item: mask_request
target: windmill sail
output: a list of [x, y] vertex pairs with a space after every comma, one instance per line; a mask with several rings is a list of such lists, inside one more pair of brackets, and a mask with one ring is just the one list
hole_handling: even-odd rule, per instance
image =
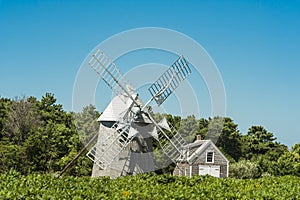
[[168, 157], [174, 162], [181, 156], [183, 156], [180, 148], [188, 143], [185, 140], [175, 128], [168, 122], [167, 122], [165, 118], [160, 122], [158, 123], [150, 116], [152, 115], [148, 115], [149, 118], [157, 128], [159, 130], [157, 134], [157, 139], [163, 151], [166, 155]]
[[168, 122], [167, 122], [165, 118], [161, 121], [163, 121], [163, 123], [159, 123], [159, 126], [163, 128], [168, 130], [168, 134], [170, 139], [165, 141], [162, 139], [166, 137], [165, 136], [164, 134], [159, 134], [159, 142], [162, 149], [167, 156], [174, 162], [179, 158], [182, 152], [181, 152], [179, 148], [187, 144], [187, 143], [185, 140], [175, 128]]
[[148, 89], [154, 99], [158, 105], [161, 105], [174, 90], [178, 87], [180, 83], [190, 75], [191, 71], [188, 64], [186, 60], [183, 56], [180, 56], [171, 66], [170, 68], [159, 77], [157, 81], [154, 82]]
[[101, 143], [98, 142], [96, 145], [91, 148], [87, 154], [88, 157], [96, 164], [102, 169], [106, 169], [127, 145], [132, 141], [133, 137], [133, 136], [129, 137], [130, 132], [130, 128], [132, 128], [128, 125], [122, 127], [122, 128], [118, 129], [118, 123], [116, 123], [111, 127], [115, 129], [115, 130], [106, 140]]
[[[102, 78], [105, 83], [109, 86], [116, 96], [120, 96], [121, 97], [125, 95], [133, 100], [132, 96], [134, 89], [130, 84], [129, 82], [116, 66], [104, 53], [102, 50], [98, 49], [92, 56], [92, 57], [89, 62], [90, 67]], [[126, 98], [121, 98], [123, 99], [124, 103]]]

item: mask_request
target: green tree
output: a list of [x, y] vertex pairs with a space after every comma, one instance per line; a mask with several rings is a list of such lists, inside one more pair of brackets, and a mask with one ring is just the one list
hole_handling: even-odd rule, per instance
[[291, 169], [291, 162], [280, 162], [285, 158], [280, 158], [289, 154], [288, 150], [286, 146], [277, 142], [275, 137], [274, 137], [273, 133], [268, 132], [264, 127], [260, 126], [253, 126], [249, 128], [247, 135], [243, 136], [243, 157], [247, 159], [251, 159], [252, 161], [257, 163], [261, 174], [268, 174], [275, 175], [290, 174], [289, 170]]
[[[13, 169], [23, 173], [27, 173], [35, 171], [46, 172], [54, 172], [62, 170], [66, 163], [70, 160], [81, 150], [84, 145], [79, 138], [73, 118], [74, 113], [68, 113], [62, 109], [62, 105], [56, 103], [56, 99], [52, 93], [46, 93], [39, 102], [35, 97], [24, 98], [17, 98], [14, 100], [0, 98], [0, 148], [1, 152], [0, 161], [0, 172], [4, 172]], [[83, 110], [83, 112], [78, 114], [79, 117], [76, 122], [82, 134], [83, 133], [90, 132], [97, 133], [98, 128], [98, 124], [96, 120], [100, 115], [92, 105]], [[92, 162], [83, 155], [68, 173], [74, 175], [86, 175], [90, 174], [92, 166]]]
[[0, 158], [0, 173], [5, 173], [13, 169], [21, 172], [24, 173], [28, 172], [29, 170], [28, 168], [30, 164], [27, 159], [26, 150], [23, 146], [17, 145], [11, 142], [5, 141], [0, 141], [0, 153], [1, 151]]
[[293, 167], [295, 171], [295, 175], [300, 176], [300, 143], [295, 144], [292, 148], [292, 152], [291, 150], [293, 157], [293, 165], [294, 163]]
[[89, 105], [85, 107], [84, 107], [82, 111], [82, 112], [77, 113], [73, 113], [73, 117], [75, 126], [76, 126], [77, 132], [82, 143], [85, 144], [96, 134], [98, 133], [99, 127], [99, 122], [96, 120], [99, 118], [100, 114], [96, 109], [97, 108], [93, 105]]
[[296, 143], [298, 144], [294, 144], [294, 146], [292, 148], [292, 152], [295, 153], [300, 154], [300, 143]]
[[205, 138], [207, 134], [208, 130], [209, 120], [202, 118], [198, 120], [197, 119], [198, 129], [198, 134], [201, 135], [201, 138]]
[[219, 136], [218, 140], [216, 144], [223, 152], [231, 157], [236, 161], [238, 161], [242, 155], [242, 147], [241, 140], [242, 136], [239, 131], [238, 129], [238, 125], [234, 123], [232, 119], [227, 117], [223, 119], [223, 126], [221, 134]]
[[24, 98], [16, 98], [15, 100], [5, 99], [1, 99], [0, 104], [0, 127], [1, 125], [0, 150], [1, 154], [0, 159], [0, 172], [6, 172], [12, 169], [25, 173], [30, 170], [29, 168], [30, 164], [26, 153], [26, 149], [23, 145], [26, 140], [30, 135], [34, 133], [37, 128], [39, 124], [39, 117], [35, 108], [35, 104], [32, 100], [34, 99], [22, 97]]
[[72, 140], [70, 140], [73, 134], [72, 130], [68, 128], [63, 124], [56, 124], [52, 122], [48, 122], [46, 126], [38, 129], [35, 133], [30, 136], [26, 141], [25, 147], [26, 147], [29, 160], [32, 162], [33, 170], [35, 171], [39, 171], [52, 172], [57, 171], [61, 169], [61, 167], [58, 163], [60, 159], [71, 151], [72, 144]]
[[181, 120], [180, 123], [179, 133], [185, 138], [187, 142], [192, 142], [197, 134], [199, 133], [199, 129], [197, 121], [194, 115], [190, 115], [192, 116], [187, 116], [187, 118]]
[[72, 115], [64, 111], [62, 106], [61, 104], [57, 104], [56, 101], [57, 101], [53, 94], [49, 93], [47, 93], [42, 97], [41, 101], [37, 103], [37, 108], [41, 116], [41, 120], [43, 121], [43, 124], [47, 124], [50, 121], [57, 123], [65, 124], [66, 126], [70, 128], [74, 128], [74, 124], [72, 122]]
[[30, 99], [24, 97], [22, 98], [17, 98], [13, 101], [9, 104], [11, 104], [9, 108], [3, 128], [4, 130], [3, 135], [6, 139], [14, 144], [18, 145], [22, 145], [29, 136], [29, 135], [33, 133], [40, 123], [40, 118], [38, 113], [36, 110], [34, 102], [28, 100]]
[[6, 120], [10, 109], [9, 109], [11, 102], [11, 100], [6, 98], [0, 98], [0, 140], [1, 140], [3, 136], [3, 132], [4, 126]]
[[287, 147], [275, 141], [276, 139], [273, 134], [273, 133], [268, 132], [264, 127], [260, 126], [253, 126], [251, 127], [250, 127], [247, 134], [243, 138], [243, 157], [247, 158], [248, 159], [254, 159], [258, 157], [260, 155], [265, 155], [265, 159], [266, 158], [270, 160], [277, 160], [283, 153], [287, 151]]
[[72, 144], [77, 142], [72, 139], [76, 131], [72, 118], [72, 115], [66, 112], [62, 109], [62, 105], [56, 103], [56, 99], [53, 94], [47, 93], [42, 97], [41, 101], [36, 101], [36, 108], [40, 118], [40, 125], [36, 131], [27, 138], [24, 145], [26, 149], [27, 155], [32, 167], [31, 171], [37, 171], [52, 172], [60, 170], [63, 166], [60, 165], [60, 159], [71, 152], [72, 148], [76, 148], [76, 145]]
[[[82, 112], [76, 113], [72, 113], [74, 121], [78, 134], [74, 134], [72, 137], [72, 147], [70, 152], [62, 157], [59, 162], [59, 166], [66, 166], [78, 153], [89, 141], [94, 135], [98, 133], [99, 127], [99, 123], [97, 120], [100, 115], [99, 113], [93, 105], [90, 105], [83, 108]], [[74, 165], [67, 170], [66, 174], [71, 175], [90, 175], [92, 170], [92, 165], [93, 165], [92, 161], [85, 156], [81, 156], [76, 161]]]
[[213, 117], [215, 118], [210, 118], [207, 120], [202, 120], [199, 122], [200, 131], [199, 131], [201, 135], [206, 135], [205, 139], [209, 139], [216, 143], [216, 145], [226, 156], [238, 161], [242, 154], [241, 147], [242, 147], [241, 140], [242, 135], [240, 133], [238, 129], [238, 125], [234, 123], [232, 119], [227, 117]]
[[295, 175], [300, 176], [300, 143], [298, 143], [293, 146], [291, 151], [288, 151], [281, 155], [281, 156], [276, 164], [278, 165], [277, 170], [275, 173], [275, 175]]

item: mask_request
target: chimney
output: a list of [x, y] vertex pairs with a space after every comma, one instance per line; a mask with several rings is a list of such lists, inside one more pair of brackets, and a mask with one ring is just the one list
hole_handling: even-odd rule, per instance
[[196, 141], [202, 140], [201, 139], [201, 135], [196, 135]]

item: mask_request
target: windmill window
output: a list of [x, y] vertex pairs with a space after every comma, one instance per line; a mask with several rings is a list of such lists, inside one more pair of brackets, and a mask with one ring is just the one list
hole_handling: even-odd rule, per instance
[[214, 152], [206, 152], [206, 163], [213, 163], [214, 161]]

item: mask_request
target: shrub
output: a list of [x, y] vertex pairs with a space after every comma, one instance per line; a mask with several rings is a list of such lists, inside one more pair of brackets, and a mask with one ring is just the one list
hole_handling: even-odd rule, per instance
[[250, 178], [257, 178], [261, 176], [258, 166], [256, 163], [246, 160], [241, 160], [241, 161], [231, 164], [229, 168], [229, 176], [232, 177], [241, 179]]

